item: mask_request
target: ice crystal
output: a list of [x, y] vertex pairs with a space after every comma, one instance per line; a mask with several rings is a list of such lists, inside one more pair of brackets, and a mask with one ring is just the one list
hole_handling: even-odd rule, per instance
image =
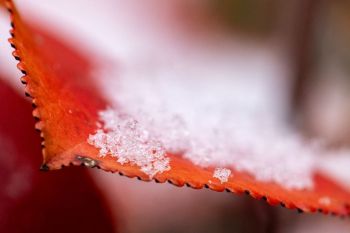
[[323, 205], [328, 206], [331, 204], [331, 199], [328, 197], [327, 196], [319, 198], [319, 204]]
[[111, 109], [106, 109], [108, 110], [100, 112], [100, 117], [103, 127], [102, 129], [98, 129], [96, 133], [89, 136], [88, 141], [89, 144], [93, 145], [99, 149], [101, 158], [102, 157], [109, 155], [117, 158], [117, 162], [121, 164], [130, 163], [139, 166], [140, 170], [151, 177], [158, 173], [170, 170], [169, 159], [166, 155], [164, 148], [161, 142], [149, 134], [148, 130], [139, 125], [138, 121], [127, 115], [123, 115]]
[[231, 174], [231, 170], [230, 170], [226, 168], [216, 168], [214, 172], [213, 177], [219, 179], [221, 183], [223, 183], [227, 182]]

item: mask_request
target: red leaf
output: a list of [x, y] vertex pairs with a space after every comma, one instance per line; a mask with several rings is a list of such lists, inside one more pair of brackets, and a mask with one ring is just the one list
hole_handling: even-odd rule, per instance
[[[33, 102], [36, 108], [32, 114], [40, 120], [35, 127], [40, 130], [45, 143], [43, 169], [48, 170], [59, 169], [70, 164], [78, 165], [83, 164], [89, 167], [98, 167], [108, 171], [116, 172], [131, 177], [137, 177], [143, 180], [151, 179], [137, 167], [129, 164], [122, 165], [113, 158], [108, 156], [101, 159], [98, 150], [87, 143], [87, 137], [96, 130], [95, 124], [98, 120], [97, 113], [109, 104], [96, 87], [90, 71], [94, 70], [95, 65], [88, 57], [83, 55], [44, 32], [29, 26], [22, 21], [12, 2], [8, 1], [8, 7], [12, 14], [13, 27], [11, 43], [16, 49], [13, 55], [20, 60], [18, 67], [26, 74], [21, 80], [27, 84], [26, 93], [33, 97]], [[281, 204], [289, 208], [296, 208], [301, 211], [312, 212], [319, 210], [325, 213], [331, 213], [344, 216], [350, 214], [350, 193], [320, 173], [314, 174], [314, 189], [306, 191], [299, 190], [288, 190], [274, 183], [259, 182], [246, 173], [238, 172], [233, 170], [234, 176], [222, 184], [216, 179], [212, 179], [213, 168], [203, 168], [195, 165], [179, 156], [169, 154], [171, 170], [155, 175], [154, 179], [158, 182], [169, 182], [178, 186], [187, 185], [197, 189], [207, 187], [216, 191], [228, 191], [236, 193], [247, 193], [258, 199], [265, 199], [271, 204]], [[331, 202], [326, 204], [321, 202], [324, 197], [331, 198]]]

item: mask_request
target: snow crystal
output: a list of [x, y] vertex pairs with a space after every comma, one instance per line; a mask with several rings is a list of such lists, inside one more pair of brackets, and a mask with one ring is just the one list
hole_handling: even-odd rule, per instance
[[95, 134], [89, 136], [88, 141], [89, 144], [93, 145], [99, 149], [101, 158], [107, 155], [115, 157], [120, 164], [130, 163], [139, 166], [141, 170], [152, 178], [155, 174], [170, 170], [169, 158], [167, 157], [162, 143], [150, 135], [148, 131], [144, 128], [133, 118], [127, 115], [123, 115], [111, 109], [106, 109], [108, 110], [100, 112], [100, 119], [103, 124], [103, 129], [98, 129]]
[[229, 177], [231, 174], [231, 170], [230, 170], [226, 168], [216, 168], [214, 172], [213, 177], [219, 179], [221, 183], [224, 183], [228, 181]]
[[319, 204], [327, 206], [331, 204], [331, 199], [329, 197], [325, 196], [326, 197], [321, 197], [318, 202], [319, 202]]

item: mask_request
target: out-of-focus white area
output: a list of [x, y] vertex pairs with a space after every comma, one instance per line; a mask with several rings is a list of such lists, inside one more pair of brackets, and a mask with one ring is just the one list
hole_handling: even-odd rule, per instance
[[[174, 35], [176, 28], [169, 24], [175, 17], [173, 9], [179, 4], [176, 2], [187, 2], [173, 0], [165, 2], [154, 0], [143, 2], [133, 0], [129, 1], [118, 0], [114, 1], [85, 1], [81, 0], [73, 1], [67, 1], [17, 0], [17, 4], [23, 15], [27, 15], [31, 20], [38, 21], [45, 19], [45, 27], [49, 28], [54, 26], [56, 32], [61, 32], [60, 35], [69, 39], [72, 44], [76, 42], [79, 47], [91, 47], [113, 57], [123, 59], [138, 56], [143, 53], [145, 49], [161, 46], [164, 40], [161, 39], [154, 43], [154, 39], [159, 38], [158, 33], [165, 35], [170, 38]], [[178, 46], [175, 44], [174, 49]]]

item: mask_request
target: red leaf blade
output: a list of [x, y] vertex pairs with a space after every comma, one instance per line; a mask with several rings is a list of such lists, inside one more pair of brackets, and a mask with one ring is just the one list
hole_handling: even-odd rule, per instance
[[[129, 164], [122, 165], [116, 162], [115, 158], [107, 157], [101, 158], [97, 149], [88, 144], [86, 140], [89, 134], [95, 131], [98, 111], [105, 108], [108, 104], [94, 84], [93, 79], [89, 74], [93, 68], [94, 64], [73, 49], [61, 43], [51, 36], [30, 27], [22, 21], [12, 2], [8, 0], [8, 8], [13, 12], [12, 17], [14, 26], [13, 37], [10, 41], [16, 48], [14, 56], [20, 59], [19, 68], [26, 74], [22, 79], [28, 84], [26, 90], [33, 98], [33, 102], [37, 107], [34, 111], [34, 116], [40, 119], [36, 128], [42, 131], [42, 135], [45, 140], [44, 159], [44, 169], [59, 169], [63, 166], [67, 166], [71, 163], [75, 165], [83, 164], [90, 167], [99, 167], [108, 171], [117, 172], [130, 177], [137, 177], [143, 180], [151, 179], [137, 167]], [[224, 183], [212, 178], [214, 168], [203, 168], [197, 166], [177, 155], [168, 155], [171, 160], [171, 170], [155, 175], [154, 179], [159, 182], [169, 182], [178, 186], [187, 185], [197, 189], [207, 187], [216, 191], [222, 191], [226, 190], [236, 193], [241, 193], [245, 192], [258, 199], [265, 199], [271, 204], [281, 204], [289, 208], [296, 208], [302, 211], [309, 212], [321, 211], [325, 213], [332, 213], [344, 216], [350, 214], [349, 204], [350, 196], [349, 191], [336, 184], [321, 174], [315, 174], [314, 179], [315, 186], [313, 190], [306, 191], [302, 190], [288, 190], [274, 183], [259, 182], [251, 176], [242, 172], [233, 171], [234, 176]], [[324, 198], [330, 198], [331, 202], [326, 202]]]

